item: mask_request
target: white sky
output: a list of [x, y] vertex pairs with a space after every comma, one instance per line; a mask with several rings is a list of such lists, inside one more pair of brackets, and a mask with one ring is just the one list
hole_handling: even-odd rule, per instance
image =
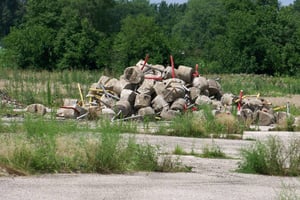
[[[182, 3], [187, 2], [187, 0], [166, 0], [167, 3]], [[280, 0], [283, 6], [284, 5], [288, 5], [294, 2], [294, 0]], [[150, 0], [151, 3], [159, 3], [163, 0]]]

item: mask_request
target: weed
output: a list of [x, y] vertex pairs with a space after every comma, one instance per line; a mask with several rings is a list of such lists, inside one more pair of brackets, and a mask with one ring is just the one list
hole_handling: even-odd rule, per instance
[[120, 121], [116, 122], [112, 122], [106, 119], [100, 119], [99, 121], [98, 119], [96, 131], [103, 133], [107, 133], [105, 132], [112, 133], [136, 133], [137, 131], [137, 124], [134, 122], [126, 122]]
[[159, 166], [156, 171], [165, 172], [189, 172], [193, 169], [191, 167], [187, 166], [183, 166], [178, 156], [175, 160], [170, 156], [164, 156], [161, 161]]
[[226, 154], [221, 150], [220, 146], [219, 146], [215, 144], [214, 144], [210, 146], [205, 146], [202, 150], [202, 154], [200, 156], [204, 158], [226, 158]]
[[178, 155], [187, 155], [189, 154], [185, 151], [184, 150], [182, 147], [177, 144], [173, 152], [173, 154]]
[[50, 136], [54, 136], [60, 133], [67, 133], [74, 132], [80, 130], [75, 121], [58, 121], [54, 119], [50, 119], [48, 120], [44, 118], [40, 117], [34, 117], [27, 115], [29, 116], [25, 117], [24, 123], [23, 125], [28, 137], [37, 137]]
[[270, 137], [264, 142], [260, 141], [256, 141], [254, 145], [248, 148], [241, 150], [242, 161], [239, 163], [239, 167], [238, 171], [246, 173], [255, 173], [269, 175], [275, 175], [296, 176], [300, 174], [300, 140], [296, 138], [291, 139], [286, 146], [283, 141], [276, 137]]
[[73, 134], [38, 134], [29, 136], [25, 135], [16, 135], [6, 143], [1, 143], [0, 156], [0, 163], [4, 163], [10, 167], [16, 169], [31, 173], [81, 172], [90, 173], [121, 173], [129, 171], [183, 171], [186, 167], [181, 165], [177, 160], [166, 160], [163, 162], [159, 162], [158, 149], [148, 144], [145, 145], [137, 144], [134, 137], [131, 137], [126, 140], [119, 133], [113, 132], [104, 132], [100, 134], [85, 134], [80, 137], [79, 133]]
[[193, 114], [194, 113], [186, 113], [186, 114], [176, 117], [175, 119], [171, 121], [171, 125], [170, 126], [171, 130], [170, 134], [173, 135], [187, 137], [203, 137], [205, 134], [205, 129], [203, 128], [204, 124], [202, 122], [201, 124], [201, 119], [197, 119]]

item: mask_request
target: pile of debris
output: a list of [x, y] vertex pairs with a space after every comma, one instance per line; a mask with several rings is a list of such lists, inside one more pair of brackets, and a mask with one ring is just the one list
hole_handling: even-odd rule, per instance
[[[257, 95], [251, 96], [244, 96], [242, 90], [239, 96], [228, 93], [223, 94], [221, 87], [218, 80], [205, 78], [198, 73], [198, 64], [194, 68], [182, 65], [175, 69], [173, 59], [171, 56], [171, 66], [155, 65], [147, 63], [148, 58], [141, 60], [134, 66], [129, 67], [125, 69], [123, 74], [117, 79], [102, 75], [97, 82], [92, 84], [85, 99], [83, 95], [79, 83], [80, 100], [74, 99], [64, 99], [64, 105], [57, 110], [57, 116], [65, 118], [80, 119], [84, 118], [93, 119], [100, 117], [105, 117], [114, 120], [142, 119], [146, 117], [149, 118], [158, 118], [164, 120], [170, 120], [182, 113], [188, 110], [196, 111], [200, 105], [211, 104], [213, 115], [226, 114], [230, 115], [234, 112], [238, 113], [239, 118], [245, 121], [249, 124], [253, 124], [261, 126], [268, 126], [272, 124], [283, 124], [290, 115], [289, 110], [289, 104], [282, 107], [274, 108], [271, 103]], [[5, 91], [0, 90], [0, 99], [1, 105], [10, 105], [17, 111], [24, 111], [43, 115], [52, 110], [41, 104], [33, 104], [26, 107], [20, 103], [10, 98]]]
[[145, 61], [141, 60], [134, 66], [129, 67], [124, 70], [124, 74], [118, 79], [105, 76], [101, 76], [97, 83], [92, 84], [86, 97], [89, 99], [88, 103], [85, 103], [82, 96], [80, 102], [71, 99], [66, 99], [63, 106], [58, 110], [57, 114], [62, 117], [81, 118], [90, 115], [103, 116], [107, 116], [114, 119], [119, 118], [125, 119], [132, 118], [152, 117], [157, 116], [165, 120], [170, 120], [185, 110], [193, 108], [198, 105], [210, 103], [214, 104], [216, 108], [220, 109], [224, 107], [220, 101], [222, 96], [221, 86], [216, 80], [208, 79], [199, 75], [197, 69], [181, 65], [176, 69], [172, 66], [165, 67], [161, 65], [153, 65], [149, 64]]
[[175, 70], [174, 63], [171, 58], [171, 66], [153, 65], [147, 63], [147, 59], [141, 60], [134, 66], [129, 67], [124, 70], [124, 74], [117, 79], [106, 76], [101, 76], [97, 82], [92, 84], [86, 97], [90, 100], [85, 102], [79, 85], [81, 100], [73, 99], [65, 99], [64, 104], [57, 112], [57, 117], [74, 118], [80, 119], [86, 117], [92, 118], [97, 117], [107, 117], [113, 120], [118, 119], [124, 120], [131, 119], [138, 119], [148, 117], [158, 117], [164, 120], [171, 120], [179, 114], [187, 110], [197, 110], [198, 105], [211, 104], [215, 115], [222, 113], [230, 114], [237, 107], [240, 118], [251, 123], [268, 126], [283, 120], [288, 116], [287, 112], [275, 112], [272, 108], [271, 104], [258, 96], [254, 98], [240, 95], [240, 97], [230, 94], [223, 94], [221, 86], [217, 80], [205, 78], [198, 73], [198, 64], [194, 68], [181, 65]]
[[5, 90], [1, 90], [0, 88], [0, 105], [3, 105], [18, 109], [19, 108], [25, 107], [24, 106], [24, 105], [16, 100], [11, 98]]

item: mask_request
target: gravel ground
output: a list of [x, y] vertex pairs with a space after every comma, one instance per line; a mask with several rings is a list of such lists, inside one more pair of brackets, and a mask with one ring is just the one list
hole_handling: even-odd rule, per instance
[[162, 200], [181, 199], [189, 200], [196, 199], [218, 199], [238, 200], [243, 199], [252, 200], [259, 200], [278, 199], [280, 191], [286, 194], [291, 193], [300, 197], [300, 177], [279, 177], [245, 174], [237, 173], [239, 149], [251, 144], [253, 141], [233, 140], [182, 138], [176, 137], [141, 135], [137, 135], [137, 141], [143, 143], [147, 143], [155, 145], [160, 145], [163, 152], [172, 152], [177, 144], [189, 153], [193, 149], [197, 152], [201, 152], [202, 148], [207, 145], [216, 144], [229, 156], [233, 157], [233, 159], [209, 159], [199, 158], [192, 156], [181, 156], [180, 158], [182, 163], [193, 167], [193, 172], [189, 173], [138, 173], [119, 175], [77, 174], [62, 174], [22, 177], [0, 177], [0, 200], [7, 200], [79, 200], [84, 199], [91, 200], [108, 199], [149, 200], [158, 199]]

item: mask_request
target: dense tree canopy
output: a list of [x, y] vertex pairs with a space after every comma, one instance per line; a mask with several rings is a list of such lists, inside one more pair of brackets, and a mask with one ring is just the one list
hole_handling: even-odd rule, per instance
[[172, 54], [177, 65], [182, 64], [193, 66], [198, 63], [205, 63], [206, 71], [218, 73], [251, 73], [277, 75], [300, 75], [300, 0], [295, 0], [294, 4], [287, 6], [281, 6], [278, 0], [190, 0], [184, 4], [168, 4], [164, 1], [158, 4], [150, 4], [149, 0], [16, 0], [3, 0], [0, 4], [0, 29], [1, 45], [14, 56], [19, 67], [51, 70], [58, 69], [97, 69], [101, 68], [122, 69], [135, 63], [149, 54], [151, 63], [168, 65], [168, 57]]

